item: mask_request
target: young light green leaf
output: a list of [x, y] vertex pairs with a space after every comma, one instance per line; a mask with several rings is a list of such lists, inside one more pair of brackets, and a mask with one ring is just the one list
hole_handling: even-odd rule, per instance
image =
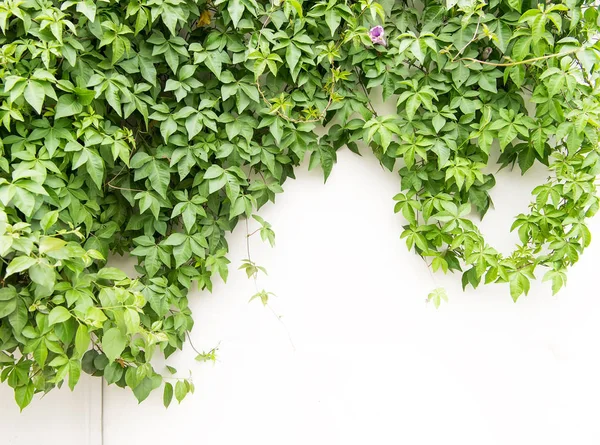
[[101, 340], [102, 346], [102, 350], [111, 363], [118, 358], [124, 350], [127, 344], [127, 339], [125, 335], [117, 328], [112, 328], [107, 331], [103, 335]]

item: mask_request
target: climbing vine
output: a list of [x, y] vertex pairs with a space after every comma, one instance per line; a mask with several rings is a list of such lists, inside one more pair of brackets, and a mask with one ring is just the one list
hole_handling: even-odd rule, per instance
[[[598, 210], [595, 181], [599, 170], [600, 82], [599, 6], [587, 1], [471, 0], [379, 0], [269, 0], [0, 0], [0, 380], [14, 388], [17, 405], [24, 409], [35, 395], [66, 383], [73, 389], [83, 371], [132, 390], [139, 402], [162, 386], [165, 406], [193, 391], [193, 383], [169, 366], [163, 374], [150, 364], [156, 353], [168, 357], [187, 343], [193, 323], [187, 297], [192, 286], [210, 291], [214, 278], [228, 279], [227, 234], [242, 220], [251, 221], [265, 241], [274, 242], [273, 231], [255, 211], [276, 197], [303, 159], [309, 157], [309, 168], [321, 167], [327, 180], [341, 147], [357, 152], [364, 141], [386, 169], [398, 172], [401, 179], [395, 209], [406, 222], [400, 237], [436, 271], [462, 273], [463, 286], [506, 282], [513, 300], [526, 293], [535, 275], [551, 282], [554, 293], [565, 284], [567, 268], [576, 262], [591, 238], [585, 220]], [[495, 183], [490, 164], [528, 171], [536, 161], [548, 167], [548, 180], [534, 189], [529, 213], [517, 215], [512, 229], [518, 231], [520, 245], [506, 257], [486, 243], [475, 222], [493, 205], [489, 194]], [[135, 277], [106, 264], [110, 254], [127, 254], [137, 258]], [[398, 104], [394, 114], [380, 114], [370, 99], [377, 97]], [[241, 265], [252, 278], [261, 270], [249, 256]], [[199, 361], [216, 360], [216, 349], [197, 353]], [[254, 298], [266, 304], [271, 293], [257, 288]], [[430, 297], [436, 305], [446, 296], [438, 288]]]

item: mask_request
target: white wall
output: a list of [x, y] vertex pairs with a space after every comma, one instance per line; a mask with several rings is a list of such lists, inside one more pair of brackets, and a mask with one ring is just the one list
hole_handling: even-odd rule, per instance
[[[488, 286], [462, 293], [459, 276], [431, 276], [421, 259], [408, 251], [399, 237], [402, 221], [393, 211], [392, 196], [399, 191], [399, 177], [382, 170], [372, 155], [360, 158], [344, 149], [326, 186], [319, 173], [298, 169], [298, 179], [285, 184], [285, 193], [259, 213], [275, 226], [277, 248], [271, 249], [256, 236], [252, 238], [253, 259], [268, 268], [269, 275], [258, 283], [276, 294], [271, 307], [282, 316], [283, 326], [268, 308], [247, 299], [254, 293], [253, 283], [237, 267], [246, 256], [243, 223], [230, 238], [232, 268], [228, 284], [216, 284], [214, 294], [202, 293], [191, 298], [196, 324], [192, 337], [197, 348], [208, 350], [220, 342], [218, 364], [197, 364], [189, 347], [172, 360], [184, 375], [192, 370], [197, 393], [166, 411], [158, 392], [139, 407], [131, 393], [112, 386], [104, 389], [104, 445], [149, 443], [274, 445], [341, 444], [579, 445], [600, 444], [600, 396], [598, 348], [600, 307], [596, 276], [600, 247], [600, 219], [591, 221], [595, 240], [578, 265], [570, 271], [568, 287], [553, 298], [547, 285], [533, 285], [530, 295], [513, 304], [505, 285]], [[72, 395], [67, 390], [51, 394], [19, 415], [8, 390], [0, 386], [2, 444], [27, 445], [43, 437], [47, 444], [100, 444], [99, 413], [89, 414], [101, 404], [88, 381]], [[527, 209], [528, 193], [545, 174], [542, 170], [522, 178], [518, 172], [500, 172], [493, 196], [496, 207], [481, 225], [493, 246], [509, 252], [517, 237], [508, 233], [514, 215]], [[437, 286], [446, 286], [451, 301], [437, 310], [424, 299]]]
[[[598, 237], [569, 277], [568, 289], [553, 298], [548, 286], [534, 285], [530, 295], [513, 304], [506, 286], [487, 286], [463, 294], [458, 276], [432, 278], [422, 260], [408, 251], [399, 237], [402, 221], [393, 211], [392, 196], [399, 191], [399, 177], [382, 170], [373, 156], [357, 157], [344, 149], [326, 186], [319, 173], [299, 169], [298, 180], [285, 184], [285, 192], [260, 214], [274, 225], [278, 241], [275, 250], [252, 238], [252, 259], [267, 267], [269, 275], [258, 283], [278, 295], [271, 304], [286, 326], [258, 302], [247, 303], [255, 289], [243, 272], [232, 269], [228, 285], [217, 285], [214, 293], [197, 295], [191, 300], [196, 323], [192, 336], [196, 346], [207, 351], [220, 342], [219, 361], [216, 365], [195, 363], [190, 348], [173, 359], [180, 371], [192, 370], [197, 393], [181, 405], [164, 410], [159, 393], [139, 407], [132, 395], [116, 387], [105, 388], [105, 444], [140, 443], [283, 445], [330, 444], [459, 444], [464, 445], [599, 444], [600, 436], [597, 377], [600, 366], [596, 344], [600, 334], [595, 262], [600, 252], [600, 221], [594, 219], [592, 230]], [[530, 191], [545, 172], [523, 177], [517, 172], [501, 172], [493, 195], [497, 211], [490, 213], [482, 227], [494, 246], [509, 252], [517, 237], [508, 234], [514, 215], [527, 209]], [[232, 264], [236, 267], [245, 256], [245, 230], [242, 224], [230, 239]], [[429, 290], [444, 285], [451, 299], [438, 310], [424, 301]]]
[[43, 397], [36, 395], [32, 404], [21, 413], [15, 402], [12, 389], [4, 384], [0, 384], [0, 445], [31, 445], [35, 444], [52, 445], [102, 445], [101, 417], [102, 413], [102, 388], [100, 380], [83, 374], [77, 386], [72, 393], [66, 385], [60, 390], [54, 390]]

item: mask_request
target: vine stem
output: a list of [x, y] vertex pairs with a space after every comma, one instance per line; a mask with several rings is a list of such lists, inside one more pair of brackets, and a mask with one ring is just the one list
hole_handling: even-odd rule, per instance
[[[250, 239], [251, 233], [250, 235], [249, 228], [248, 220], [246, 217], [245, 221], [246, 233], [246, 247], [248, 259], [249, 262], [253, 263], [251, 258], [250, 247]], [[259, 292], [257, 282], [257, 272], [256, 272], [252, 275], [256, 292], [257, 293]]]
[[465, 49], [472, 43], [476, 40], [480, 25], [481, 21], [481, 15], [479, 15], [478, 18], [477, 24], [473, 37], [463, 46], [452, 60], [453, 62], [457, 61], [455, 59], [461, 54], [462, 54]]
[[372, 112], [375, 117], [378, 117], [378, 114], [373, 105], [368, 92], [362, 80], [358, 71], [358, 68], [355, 68], [355, 73], [356, 71], [358, 81], [360, 84], [365, 94], [367, 101], [367, 103]]
[[255, 234], [261, 230], [259, 229], [257, 229], [251, 233], [250, 233], [246, 236], [250, 237], [254, 235]]
[[[286, 333], [289, 341], [294, 351], [296, 351], [296, 348], [287, 325], [282, 320], [280, 314], [279, 316], [268, 302], [264, 305], [267, 306], [272, 313], [282, 326]], [[248, 220], [246, 217], [245, 221], [246, 235], [246, 247], [248, 259], [249, 263], [253, 263], [251, 258], [250, 247], [250, 238], [256, 231], [250, 233], [249, 228]], [[254, 272], [252, 276], [256, 293], [259, 293], [259, 290], [257, 282], [257, 276], [258, 272]]]
[[585, 47], [580, 47], [575, 49], [567, 51], [552, 54], [514, 62], [498, 63], [486, 61], [481, 60], [472, 58], [460, 58], [453, 61], [470, 61], [476, 63], [481, 63], [481, 64], [499, 67], [508, 67], [526, 64], [528, 64], [539, 61], [567, 55], [579, 52], [585, 49]]
[[201, 355], [202, 353], [197, 349], [196, 348], [193, 343], [190, 335], [188, 331], [186, 331], [186, 335], [189, 343], [192, 349], [196, 354]]
[[121, 169], [111, 180], [106, 183], [106, 185], [112, 188], [119, 190], [127, 191], [144, 192], [144, 190], [125, 188], [113, 185], [112, 182], [113, 181], [123, 173], [124, 168], [125, 170], [126, 165], [123, 165]]

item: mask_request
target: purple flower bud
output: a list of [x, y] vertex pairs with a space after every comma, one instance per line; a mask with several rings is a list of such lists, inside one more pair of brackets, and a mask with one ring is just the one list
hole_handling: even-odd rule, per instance
[[374, 27], [369, 31], [369, 36], [373, 44], [379, 44], [383, 46], [387, 46], [386, 39], [385, 41], [384, 34], [384, 28], [379, 25]]

